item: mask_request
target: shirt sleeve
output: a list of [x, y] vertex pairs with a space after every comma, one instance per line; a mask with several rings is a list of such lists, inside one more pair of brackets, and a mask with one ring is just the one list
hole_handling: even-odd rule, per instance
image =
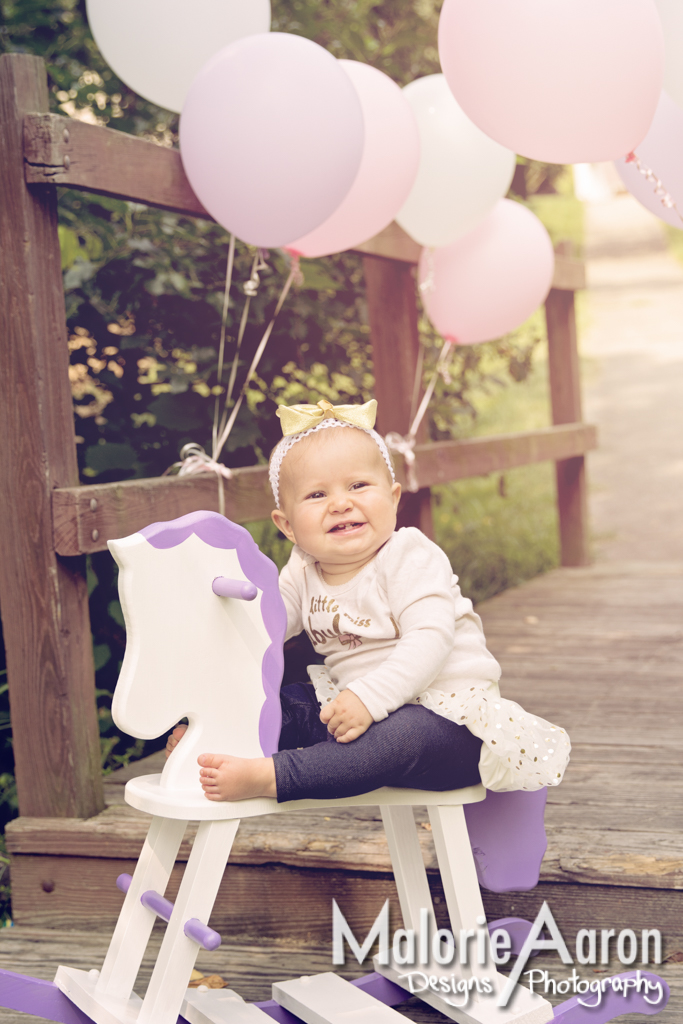
[[385, 718], [393, 711], [412, 700], [432, 684], [449, 660], [449, 685], [486, 684], [500, 678], [500, 668], [486, 647], [480, 620], [470, 601], [462, 596], [446, 554], [417, 529], [409, 528], [399, 532], [378, 569], [378, 582], [385, 591], [390, 610], [400, 629], [400, 638], [382, 665], [347, 686], [363, 701], [376, 722]]
[[279, 577], [280, 592], [285, 605], [287, 616], [287, 629], [285, 641], [301, 633], [304, 627], [302, 613], [302, 596], [304, 565], [300, 554], [296, 547], [292, 551], [289, 561], [283, 568]]

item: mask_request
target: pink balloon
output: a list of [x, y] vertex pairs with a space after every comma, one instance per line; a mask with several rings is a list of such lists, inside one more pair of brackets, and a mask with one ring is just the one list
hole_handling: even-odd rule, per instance
[[311, 232], [288, 245], [289, 250], [305, 257], [320, 257], [352, 248], [372, 237], [388, 225], [401, 208], [411, 189], [417, 173], [420, 151], [417, 124], [412, 110], [401, 89], [385, 74], [366, 64], [340, 59], [340, 64], [351, 80], [359, 96], [365, 123], [365, 145], [358, 173], [349, 192], [329, 218]]
[[499, 143], [529, 158], [556, 163], [595, 162], [613, 160], [628, 153], [645, 137], [655, 111], [663, 81], [664, 49], [662, 30], [654, 0], [444, 0], [439, 27], [439, 53], [443, 71], [459, 105], [476, 125]]
[[[663, 188], [673, 199], [683, 215], [683, 110], [669, 96], [666, 92], [662, 92], [655, 116], [650, 129], [644, 140], [637, 146], [637, 154], [643, 164], [652, 169], [656, 177], [661, 180]], [[675, 209], [664, 206], [655, 191], [656, 185], [646, 180], [634, 163], [627, 163], [623, 158], [614, 164], [626, 187], [642, 205], [666, 222], [679, 229], [683, 228], [683, 221]]]
[[350, 79], [333, 56], [315, 43], [297, 35], [271, 33], [248, 36], [221, 50], [205, 64], [189, 88], [180, 123], [180, 142], [183, 165], [193, 189], [210, 214], [229, 231], [250, 244], [268, 248], [280, 246], [312, 230], [328, 218], [348, 192], [356, 176], [363, 152], [364, 128], [362, 107]]
[[473, 344], [499, 338], [522, 324], [544, 300], [551, 286], [554, 269], [554, 251], [546, 229], [529, 209], [516, 202], [504, 199], [499, 201], [487, 218], [469, 233], [444, 248], [423, 250], [419, 266], [419, 277], [426, 311], [436, 330], [446, 339], [458, 344]]

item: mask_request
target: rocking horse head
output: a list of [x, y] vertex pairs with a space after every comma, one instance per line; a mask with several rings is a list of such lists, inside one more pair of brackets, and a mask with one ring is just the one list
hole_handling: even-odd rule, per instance
[[216, 513], [201, 511], [164, 523], [156, 523], [124, 539], [108, 542], [120, 569], [119, 590], [127, 631], [126, 651], [111, 710], [117, 726], [132, 736], [151, 740], [170, 730], [184, 716], [190, 721], [188, 730], [166, 764], [160, 785], [167, 788], [199, 791], [197, 756], [206, 752], [229, 753], [245, 757], [270, 756], [277, 748], [281, 721], [279, 697], [286, 615], [279, 591], [277, 568], [258, 548], [248, 532]]

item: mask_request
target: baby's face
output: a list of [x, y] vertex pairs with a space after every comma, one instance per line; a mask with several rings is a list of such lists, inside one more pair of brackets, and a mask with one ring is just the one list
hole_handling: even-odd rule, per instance
[[286, 456], [282, 465], [280, 479], [281, 509], [273, 513], [274, 522], [285, 534], [319, 562], [323, 572], [341, 573], [358, 571], [390, 537], [396, 527], [396, 513], [401, 486], [393, 483], [379, 448], [371, 438], [360, 430], [345, 428], [333, 428], [316, 433], [297, 443]]

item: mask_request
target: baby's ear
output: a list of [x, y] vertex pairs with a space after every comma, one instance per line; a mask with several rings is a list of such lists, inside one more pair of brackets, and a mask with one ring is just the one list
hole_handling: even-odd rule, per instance
[[271, 512], [271, 518], [276, 526], [290, 541], [295, 542], [295, 538], [288, 520], [284, 512], [279, 509], [276, 509]]
[[395, 482], [392, 486], [391, 492], [394, 504], [394, 508], [397, 509], [401, 494], [401, 483]]

